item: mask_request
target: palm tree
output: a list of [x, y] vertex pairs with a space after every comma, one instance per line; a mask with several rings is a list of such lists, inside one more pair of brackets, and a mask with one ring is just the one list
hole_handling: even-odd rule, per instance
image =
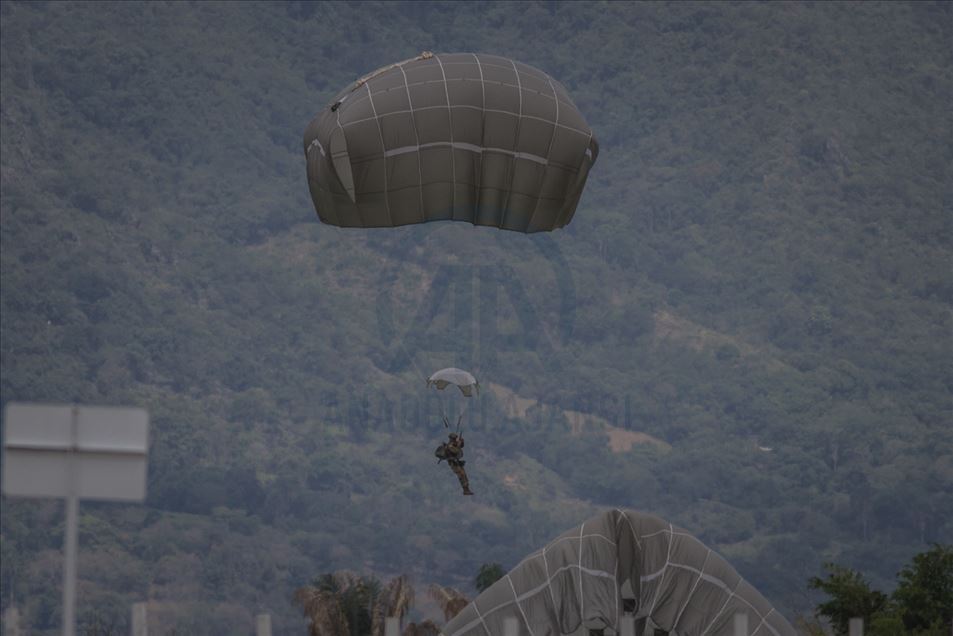
[[383, 636], [386, 617], [397, 617], [400, 621], [414, 604], [414, 589], [405, 575], [395, 577], [384, 588], [374, 576], [360, 576], [346, 570], [316, 577], [311, 585], [296, 590], [294, 600], [302, 609], [305, 616], [310, 619], [309, 636]]
[[310, 636], [366, 636], [370, 633], [372, 625], [372, 610], [380, 593], [380, 583], [374, 576], [362, 577], [350, 572], [342, 571], [317, 577], [311, 585], [297, 590], [294, 599], [302, 608], [304, 615], [311, 619]]
[[438, 604], [443, 612], [445, 617], [445, 621], [449, 622], [453, 618], [465, 607], [470, 603], [465, 596], [457, 590], [451, 587], [444, 587], [433, 583], [429, 588], [429, 594]]
[[371, 632], [372, 636], [383, 636], [384, 632], [385, 618], [390, 617], [397, 617], [400, 622], [413, 605], [415, 598], [415, 592], [406, 575], [400, 575], [389, 582], [378, 596], [374, 606]]
[[294, 600], [302, 609], [304, 615], [310, 620], [309, 631], [309, 636], [351, 636], [347, 621], [336, 593], [316, 586], [306, 586], [295, 591]]

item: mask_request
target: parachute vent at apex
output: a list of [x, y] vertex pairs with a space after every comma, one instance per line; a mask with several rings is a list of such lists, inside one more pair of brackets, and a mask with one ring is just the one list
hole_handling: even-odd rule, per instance
[[444, 636], [503, 636], [506, 619], [517, 619], [521, 634], [588, 636], [590, 629], [605, 629], [607, 634], [619, 634], [619, 620], [625, 605], [631, 605], [636, 619], [646, 618], [661, 629], [679, 636], [734, 636], [734, 614], [747, 614], [748, 636], [796, 636], [791, 624], [722, 558], [684, 530], [650, 514], [615, 509], [592, 518], [565, 533], [529, 556], [457, 614], [443, 629]]
[[540, 70], [504, 57], [471, 53], [427, 54], [379, 69], [346, 88], [306, 128], [304, 139], [309, 190], [321, 222], [344, 227], [389, 227], [443, 220], [459, 221], [528, 233], [564, 227], [573, 218], [590, 169], [598, 156], [598, 144], [588, 124], [562, 85]]

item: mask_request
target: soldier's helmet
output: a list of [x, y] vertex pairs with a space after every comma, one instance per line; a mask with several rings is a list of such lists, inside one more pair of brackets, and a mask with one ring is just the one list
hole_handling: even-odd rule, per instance
[[458, 437], [459, 436], [455, 433], [450, 433], [449, 435], [449, 439], [454, 440], [456, 440]]

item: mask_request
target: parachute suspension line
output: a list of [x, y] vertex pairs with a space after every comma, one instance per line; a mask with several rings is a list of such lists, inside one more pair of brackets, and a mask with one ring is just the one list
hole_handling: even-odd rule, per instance
[[647, 614], [650, 618], [653, 613], [659, 597], [664, 579], [664, 575], [668, 568], [671, 561], [671, 556], [672, 544], [674, 541], [674, 530], [671, 523], [669, 523], [669, 531], [668, 529], [669, 540], [668, 544], [665, 564], [662, 569], [662, 575], [656, 586], [655, 593], [652, 604]]
[[[340, 120], [340, 110], [335, 107], [335, 123], [340, 131], [340, 135], [344, 145], [345, 151], [347, 147], [347, 139], [344, 127]], [[364, 222], [362, 216], [360, 206], [356, 206], [357, 208], [358, 218], [363, 226]], [[349, 154], [345, 153], [344, 158], [347, 162], [348, 169], [351, 170], [350, 165], [350, 158]], [[334, 144], [333, 141], [330, 145], [330, 150], [332, 154], [332, 165], [334, 160]], [[346, 99], [346, 95], [338, 104], [338, 106]], [[355, 189], [354, 194], [356, 205], [356, 191]], [[346, 192], [348, 191], [347, 185], [344, 185]], [[353, 190], [353, 175], [351, 178]]]
[[[455, 427], [451, 427], [459, 434], [463, 434], [463, 419], [468, 414], [469, 402], [475, 390], [479, 395], [479, 382], [468, 372], [455, 368], [447, 368], [432, 374], [427, 380], [427, 387], [435, 386], [438, 392], [435, 396], [438, 402], [438, 408], [441, 419], [446, 429], [451, 429], [449, 422], [450, 417], [454, 414], [458, 415]], [[454, 398], [441, 392], [452, 384], [463, 394], [463, 401], [458, 412], [455, 407]], [[455, 395], [456, 391], [451, 389], [450, 394]]]
[[729, 595], [727, 597], [723, 605], [701, 633], [706, 635], [709, 631], [716, 623], [730, 602], [736, 595], [737, 590], [744, 581], [740, 576], [739, 579]]
[[678, 625], [685, 611], [691, 603], [691, 600], [696, 591], [699, 584], [703, 578], [706, 565], [711, 555], [711, 551], [709, 548], [699, 573], [699, 575], [685, 599], [685, 603], [679, 611], [672, 625], [672, 631], [678, 632]]
[[[480, 76], [482, 96], [481, 109], [481, 131], [480, 148], [486, 148], [486, 85], [483, 72], [482, 65], [478, 56], [474, 53], [473, 56], [476, 61]], [[476, 205], [474, 213], [474, 220], [478, 220], [480, 211], [482, 210], [482, 185], [484, 173], [485, 154], [481, 152], [479, 156], [480, 158], [480, 170], [477, 174], [476, 193]]]
[[523, 115], [523, 99], [521, 82], [518, 69], [514, 61], [510, 60], [516, 78], [519, 100], [519, 110], [516, 125], [516, 130], [513, 143], [514, 159], [510, 162], [507, 174], [507, 190], [504, 197], [503, 208], [501, 212], [499, 227], [504, 230], [505, 222], [516, 169], [516, 162], [518, 159], [520, 132]]
[[[591, 150], [591, 145], [593, 137], [592, 131], [588, 132], [587, 147], [583, 157], [583, 162], [580, 164], [575, 177], [571, 184], [566, 187], [570, 189], [565, 193], [569, 201], [573, 200], [577, 191], [581, 193], [585, 183], [585, 179], [588, 173], [584, 172], [585, 164], [585, 157], [590, 157], [590, 168], [594, 160]], [[562, 222], [566, 216], [574, 213], [575, 209], [569, 203], [565, 203], [557, 215], [556, 227], [563, 227], [567, 222]]]
[[763, 625], [765, 625], [768, 617], [771, 613], [775, 612], [775, 608], [772, 607], [762, 618], [761, 622], [757, 625], [753, 633], [757, 633]]
[[539, 209], [542, 198], [544, 184], [545, 186], [546, 173], [549, 168], [549, 164], [553, 145], [559, 123], [559, 100], [557, 92], [551, 78], [546, 77], [553, 92], [553, 97], [555, 104], [555, 119], [548, 147], [545, 164], [539, 181], [539, 185], [537, 195], [537, 200], [527, 225], [527, 229], [531, 228], [534, 219]]
[[403, 77], [410, 111], [410, 115], [414, 130], [415, 139], [415, 143], [418, 149], [417, 155], [418, 177], [419, 210], [421, 222], [426, 222], [425, 209], [423, 195], [423, 189], [422, 162], [419, 151], [420, 143], [419, 131], [416, 122], [416, 117], [409, 88], [409, 83], [406, 72], [404, 70], [403, 65], [398, 65]]
[[[449, 421], [446, 409], [444, 409], [443, 401], [439, 401], [441, 419], [446, 429], [450, 430]], [[459, 415], [454, 429], [457, 434], [461, 434], [462, 430], [461, 422], [467, 405], [464, 405], [463, 410]]]
[[383, 173], [384, 195], [385, 207], [389, 223], [393, 226], [393, 217], [391, 212], [389, 203], [390, 193], [388, 183], [386, 160], [387, 147], [384, 138], [381, 120], [377, 112], [372, 93], [368, 84], [363, 84], [367, 90], [368, 100], [371, 106], [375, 121], [377, 124], [381, 146], [381, 153], [384, 158], [385, 166]]
[[445, 428], [449, 429], [449, 424], [447, 415], [442, 402], [438, 396], [438, 402], [441, 418], [445, 426]]
[[547, 587], [549, 592], [552, 605], [554, 609], [560, 606], [556, 602], [555, 596], [552, 587], [552, 582], [553, 580], [551, 576], [547, 558], [546, 557], [546, 550], [548, 546], [544, 546], [542, 549], [541, 554], [543, 558], [544, 564], [547, 580]]
[[505, 576], [509, 584], [514, 597], [514, 601], [519, 609], [525, 624], [531, 636], [535, 636], [533, 630], [520, 602], [518, 594], [508, 572]]
[[491, 635], [493, 633], [489, 629], [476, 603], [474, 602], [469, 606], [473, 607], [475, 612], [487, 635]]
[[469, 409], [469, 397], [464, 402], [461, 408], [461, 412], [457, 424], [458, 433], [461, 433], [462, 431], [461, 421], [467, 413]]
[[441, 71], [447, 103], [447, 110], [449, 123], [450, 141], [450, 159], [452, 183], [451, 190], [451, 219], [456, 220], [456, 193], [457, 185], [455, 163], [453, 126], [453, 109], [450, 101], [448, 84], [445, 69], [439, 57], [435, 57]]
[[581, 620], [585, 621], [584, 603], [583, 576], [584, 574], [582, 565], [583, 549], [583, 539], [586, 522], [584, 522], [580, 527], [578, 564], [579, 584], [580, 608], [580, 616]]

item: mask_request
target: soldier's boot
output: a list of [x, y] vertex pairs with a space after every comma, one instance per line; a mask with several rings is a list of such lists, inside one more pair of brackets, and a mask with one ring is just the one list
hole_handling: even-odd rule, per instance
[[463, 486], [463, 495], [472, 495], [474, 494], [470, 489], [468, 484]]

